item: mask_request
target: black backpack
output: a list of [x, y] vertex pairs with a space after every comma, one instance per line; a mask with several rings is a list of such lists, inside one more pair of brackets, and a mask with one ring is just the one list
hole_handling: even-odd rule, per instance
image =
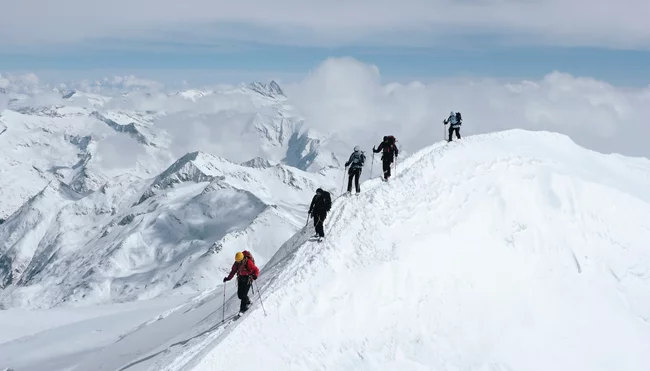
[[312, 212], [325, 211], [330, 211], [331, 207], [331, 196], [329, 192], [319, 188], [320, 192], [315, 197], [313, 208]]
[[391, 136], [387, 136], [387, 141], [388, 145], [383, 147], [383, 153], [387, 154], [393, 151], [393, 149], [397, 140], [396, 139], [393, 135], [389, 135]]
[[462, 123], [462, 117], [460, 112], [456, 112], [456, 119], [457, 125], [461, 125]]

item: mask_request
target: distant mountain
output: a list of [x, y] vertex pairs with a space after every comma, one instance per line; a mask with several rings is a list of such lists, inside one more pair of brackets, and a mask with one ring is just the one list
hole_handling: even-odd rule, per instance
[[72, 89], [49, 89], [27, 84], [15, 79], [6, 83], [3, 88], [11, 98], [4, 110], [0, 106], [0, 154], [5, 160], [0, 163], [0, 190], [0, 218], [6, 218], [54, 179], [60, 181], [81, 194], [95, 190], [107, 180], [123, 174], [150, 177], [160, 172], [182, 153], [201, 150], [238, 162], [259, 158], [296, 167], [311, 172], [342, 166], [345, 144], [309, 129], [303, 118], [289, 102], [279, 85], [273, 81], [269, 84], [255, 83], [229, 89], [204, 91], [196, 90], [173, 93], [142, 91], [115, 92], [112, 96]]
[[4, 307], [48, 307], [67, 304], [80, 304], [129, 301], [151, 297], [177, 290], [201, 290], [213, 287], [227, 272], [235, 252], [245, 248], [252, 251], [261, 267], [274, 254], [278, 247], [298, 229], [304, 225], [307, 205], [317, 187], [336, 188], [335, 178], [326, 171], [322, 174], [311, 173], [283, 165], [256, 167], [245, 166], [205, 153], [195, 152], [185, 155], [155, 177], [146, 179], [133, 175], [117, 176], [98, 186], [97, 190], [83, 193], [56, 179], [51, 181], [0, 226], [0, 304]]

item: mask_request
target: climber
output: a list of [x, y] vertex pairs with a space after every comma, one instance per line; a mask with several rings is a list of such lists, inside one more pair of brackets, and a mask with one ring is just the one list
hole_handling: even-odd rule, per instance
[[324, 237], [324, 233], [323, 224], [326, 218], [327, 214], [331, 208], [331, 196], [329, 192], [319, 188], [316, 190], [316, 194], [313, 198], [309, 210], [308, 215], [314, 218], [314, 225], [316, 233], [315, 237], [319, 237], [320, 242]]
[[232, 279], [235, 274], [237, 274], [237, 281], [238, 289], [237, 291], [238, 297], [241, 301], [240, 306], [240, 312], [242, 313], [249, 309], [251, 302], [248, 296], [248, 292], [252, 284], [252, 281], [257, 279], [259, 275], [259, 270], [254, 261], [252, 254], [249, 251], [245, 250], [242, 252], [237, 252], [235, 255], [235, 261], [228, 276], [223, 279], [224, 283]]
[[449, 124], [448, 135], [449, 135], [448, 142], [452, 141], [452, 134], [455, 132], [457, 139], [461, 139], [459, 131], [462, 124], [462, 120], [461, 113], [452, 111], [447, 119], [444, 120], [443, 123], [445, 125]]
[[394, 160], [394, 158], [398, 156], [398, 150], [395, 144], [396, 140], [394, 136], [384, 136], [383, 140], [377, 148], [373, 147], [373, 152], [376, 153], [382, 152], [382, 161], [383, 167], [384, 181], [387, 181], [391, 174], [391, 165]]
[[346, 169], [349, 165], [348, 176], [348, 182], [347, 193], [351, 193], [352, 187], [352, 182], [354, 177], [356, 192], [358, 195], [360, 192], [360, 187], [359, 180], [366, 158], [366, 157], [363, 151], [360, 151], [360, 147], [358, 145], [354, 147], [354, 151], [351, 155], [349, 159], [345, 164]]

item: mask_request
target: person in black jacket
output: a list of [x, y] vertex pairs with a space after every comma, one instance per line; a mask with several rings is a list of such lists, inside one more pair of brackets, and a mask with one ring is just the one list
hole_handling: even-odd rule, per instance
[[383, 140], [377, 148], [373, 147], [373, 152], [376, 153], [382, 152], [382, 161], [383, 167], [384, 181], [387, 181], [391, 174], [391, 166], [394, 161], [394, 158], [398, 156], [398, 150], [395, 144], [396, 140], [395, 140], [394, 136], [384, 136]]
[[316, 232], [316, 234], [321, 241], [324, 237], [324, 231], [323, 224], [331, 207], [331, 197], [330, 193], [320, 188], [316, 189], [316, 194], [313, 198], [309, 210], [308, 215], [314, 218], [314, 225]]

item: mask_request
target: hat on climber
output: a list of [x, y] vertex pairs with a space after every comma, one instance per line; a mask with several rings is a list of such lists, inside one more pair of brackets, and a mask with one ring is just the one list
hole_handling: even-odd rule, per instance
[[235, 255], [235, 261], [238, 262], [242, 261], [244, 257], [243, 253], [241, 252], [237, 252]]

